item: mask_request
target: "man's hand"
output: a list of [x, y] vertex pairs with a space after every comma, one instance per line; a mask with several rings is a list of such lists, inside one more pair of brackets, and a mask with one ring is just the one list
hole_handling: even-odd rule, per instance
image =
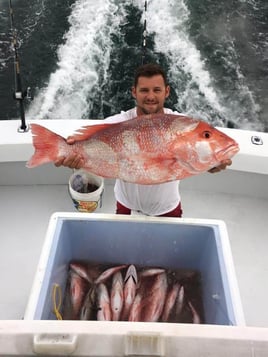
[[66, 158], [67, 157], [61, 157], [57, 159], [58, 160], [54, 162], [54, 164], [56, 167], [63, 166], [68, 167], [72, 169], [78, 169], [82, 168], [84, 164], [84, 160], [81, 156], [77, 155], [71, 155]]
[[209, 173], [216, 173], [222, 171], [220, 170], [225, 170], [228, 165], [229, 167], [232, 163], [232, 160], [231, 159], [227, 159], [227, 160], [222, 161], [220, 165], [216, 167], [211, 168], [213, 169], [208, 170]]
[[[68, 167], [72, 169], [78, 169], [84, 166], [84, 161], [83, 157], [77, 154], [72, 154], [74, 155], [69, 155], [68, 157], [64, 157], [64, 156], [57, 159], [54, 163], [56, 167], [63, 166]], [[75, 141], [73, 137], [71, 136], [66, 139], [67, 144], [72, 145], [76, 142]]]

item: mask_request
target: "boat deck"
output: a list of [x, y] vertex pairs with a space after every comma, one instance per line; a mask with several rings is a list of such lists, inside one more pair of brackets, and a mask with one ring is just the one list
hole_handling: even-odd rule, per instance
[[[235, 268], [246, 322], [247, 326], [268, 327], [268, 311], [267, 307], [268, 285], [268, 261], [267, 257], [268, 245], [267, 233], [268, 229], [268, 187], [266, 183], [267, 175], [248, 173], [229, 169], [217, 174], [205, 174], [182, 181], [180, 190], [182, 198], [184, 217], [189, 218], [196, 218], [219, 219], [225, 221], [229, 235]], [[40, 255], [50, 216], [55, 212], [76, 212], [68, 192], [68, 179], [72, 172], [63, 168], [56, 169], [53, 165], [47, 165], [31, 170], [25, 168], [23, 162], [14, 163], [1, 163], [0, 192], [0, 215], [1, 219], [0, 232], [0, 279], [2, 287], [2, 292], [0, 300], [0, 320], [19, 320], [23, 318]], [[105, 180], [105, 188], [103, 196], [102, 207], [95, 212], [106, 213], [113, 213], [115, 205], [113, 193], [113, 180]]]

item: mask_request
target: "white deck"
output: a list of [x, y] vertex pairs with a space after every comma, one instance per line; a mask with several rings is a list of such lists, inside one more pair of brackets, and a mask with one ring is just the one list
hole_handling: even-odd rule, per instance
[[[164, 331], [177, 339], [181, 338], [180, 344], [187, 347], [189, 351], [188, 356], [201, 356], [202, 354], [192, 352], [195, 347], [204, 353], [208, 350], [218, 356], [227, 356], [226, 351], [244, 350], [239, 354], [227, 354], [231, 356], [265, 356], [268, 349], [268, 311], [267, 307], [268, 285], [268, 261], [267, 257], [268, 245], [268, 169], [267, 140], [262, 153], [254, 153], [255, 147], [242, 151], [235, 160], [232, 168], [216, 174], [204, 174], [183, 180], [180, 187], [185, 218], [202, 218], [222, 220], [226, 222], [246, 323], [249, 329], [238, 328], [233, 331], [231, 327], [189, 326], [166, 327]], [[30, 156], [29, 134], [10, 141], [6, 139], [6, 128], [0, 123], [0, 264], [1, 295], [0, 300], [0, 355], [7, 356], [12, 353], [19, 356], [19, 350], [13, 341], [25, 341], [23, 355], [32, 355], [32, 340], [37, 332], [56, 333], [59, 327], [56, 322], [26, 322], [22, 321], [36, 271], [50, 216], [55, 212], [76, 212], [68, 192], [68, 179], [73, 171], [63, 168], [56, 168], [50, 164], [33, 169], [25, 169], [25, 162]], [[62, 325], [61, 332], [76, 333], [90, 337], [104, 333], [103, 329], [92, 323], [76, 325], [70, 322]], [[113, 180], [106, 180], [102, 207], [95, 212], [114, 213]], [[106, 335], [107, 346], [115, 346], [110, 338], [117, 334], [123, 337], [127, 327], [119, 322], [116, 331], [110, 328], [110, 336]], [[161, 329], [158, 324], [147, 324], [146, 331], [157, 331]], [[226, 349], [221, 350], [222, 338], [235, 341], [226, 343]], [[92, 349], [90, 356], [109, 355], [107, 351], [97, 355]], [[172, 351], [169, 356], [178, 356], [177, 352]], [[114, 352], [114, 356], [121, 356], [121, 352]], [[79, 343], [89, 343], [87, 338]], [[134, 326], [133, 330], [139, 329], [141, 325]], [[70, 127], [67, 133], [74, 131]]]

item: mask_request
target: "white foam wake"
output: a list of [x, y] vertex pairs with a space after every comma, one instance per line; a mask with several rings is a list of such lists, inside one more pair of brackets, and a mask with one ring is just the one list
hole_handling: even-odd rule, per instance
[[[124, 7], [128, 4], [121, 0], [104, 0], [100, 2], [93, 0], [78, 0], [74, 3], [69, 19], [70, 27], [64, 38], [64, 44], [59, 47], [57, 69], [50, 77], [48, 83], [36, 96], [27, 114], [28, 119], [40, 119], [44, 118], [59, 119], [70, 119], [87, 118], [92, 110], [94, 101], [103, 101], [101, 89], [112, 79], [109, 72], [110, 56], [113, 44], [111, 33], [117, 33], [124, 20]], [[177, 101], [176, 108], [190, 115], [209, 121], [214, 125], [225, 125], [224, 120], [229, 118], [241, 128], [256, 129], [256, 121], [244, 118], [247, 111], [243, 106], [243, 97], [250, 103], [251, 118], [258, 109], [254, 104], [254, 98], [246, 85], [238, 64], [236, 68], [239, 80], [234, 99], [231, 95], [222, 92], [206, 66], [205, 60], [190, 37], [188, 27], [190, 14], [184, 0], [149, 0], [146, 13], [147, 19], [147, 29], [149, 33], [154, 33], [155, 45], [155, 50], [165, 55], [170, 65], [169, 76], [172, 80], [172, 86], [176, 93]], [[133, 0], [133, 4], [137, 6], [144, 12], [144, 0]], [[236, 66], [232, 61], [231, 66]]]
[[[246, 85], [238, 63], [230, 63], [230, 66], [235, 66], [238, 78], [236, 97], [226, 100], [226, 93], [222, 93], [215, 80], [206, 66], [205, 60], [190, 37], [188, 31], [188, 22], [191, 15], [186, 5], [184, 0], [149, 0], [147, 8], [147, 29], [149, 33], [154, 33], [156, 51], [165, 54], [169, 61], [170, 69], [168, 74], [177, 96], [177, 108], [188, 114], [211, 122], [215, 125], [225, 125], [225, 119], [235, 122], [240, 127], [247, 129], [263, 129], [255, 123], [250, 120], [258, 110], [258, 106], [255, 103], [251, 92]], [[239, 103], [242, 97], [246, 99], [249, 104], [249, 109], [245, 110], [244, 106]], [[140, 0], [136, 0], [136, 4], [144, 11], [144, 1]], [[217, 113], [217, 118], [213, 118], [213, 113]], [[235, 50], [230, 47], [229, 51]], [[248, 119], [245, 114], [248, 114]]]
[[[166, 54], [170, 62], [170, 70], [169, 77], [172, 78], [174, 88], [177, 94], [179, 107], [183, 106], [188, 114], [193, 114], [197, 115], [199, 110], [195, 103], [200, 103], [200, 100], [197, 101], [201, 92], [209, 104], [219, 111], [223, 110], [213, 86], [212, 80], [209, 73], [206, 69], [200, 53], [190, 39], [187, 32], [187, 24], [190, 14], [183, 0], [172, 0], [168, 1], [162, 0], [151, 0], [148, 4], [147, 11], [148, 15], [147, 26], [149, 32], [155, 33], [155, 40], [156, 50]], [[182, 79], [182, 73], [184, 74]]]
[[65, 43], [58, 48], [58, 59], [57, 70], [51, 74], [47, 86], [41, 90], [30, 107], [27, 117], [34, 119], [70, 119], [85, 118], [90, 110], [89, 105], [91, 96], [98, 81], [101, 67], [104, 78], [106, 71], [105, 67], [109, 66], [109, 61], [111, 45], [110, 40], [110, 33], [114, 27], [116, 27], [119, 20], [118, 9], [117, 5], [113, 1], [105, 0], [100, 2], [93, 0], [77, 0], [73, 6], [71, 14], [69, 18], [70, 26], [69, 30], [64, 37]]

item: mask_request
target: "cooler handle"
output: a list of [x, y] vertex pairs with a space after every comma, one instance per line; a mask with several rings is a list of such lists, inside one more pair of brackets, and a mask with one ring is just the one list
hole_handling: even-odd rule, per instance
[[54, 355], [60, 354], [67, 355], [72, 354], [75, 350], [77, 346], [77, 336], [69, 334], [39, 334], [34, 336], [33, 345], [34, 352], [37, 354]]
[[125, 342], [125, 356], [141, 356], [160, 357], [165, 357], [164, 338], [161, 333], [157, 332], [156, 333], [150, 332], [130, 332], [126, 335]]

